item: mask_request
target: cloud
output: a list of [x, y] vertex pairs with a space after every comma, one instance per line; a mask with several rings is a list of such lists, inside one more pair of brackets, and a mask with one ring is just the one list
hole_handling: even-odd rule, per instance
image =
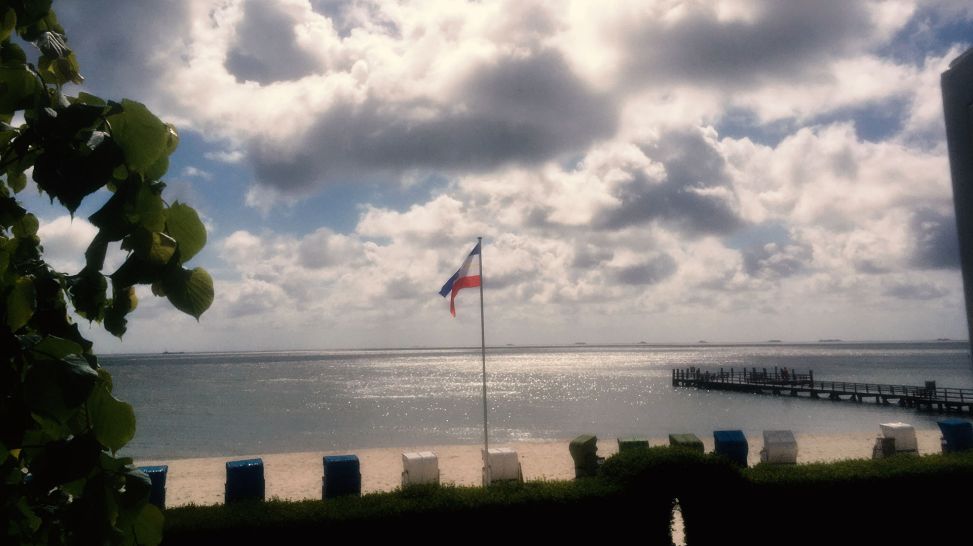
[[259, 182], [285, 191], [299, 191], [318, 183], [333, 183], [355, 177], [387, 175], [414, 169], [444, 172], [473, 172], [494, 169], [510, 163], [537, 164], [569, 152], [582, 150], [594, 140], [610, 135], [615, 123], [615, 113], [606, 97], [599, 96], [574, 77], [558, 53], [546, 50], [529, 56], [504, 58], [480, 67], [449, 96], [441, 100], [421, 99], [384, 104], [371, 97], [362, 103], [339, 103], [320, 115], [300, 139], [283, 142], [255, 140], [248, 153]]
[[793, 245], [780, 245], [776, 243], [768, 243], [762, 246], [752, 247], [743, 252], [743, 260], [744, 268], [749, 276], [776, 279], [792, 276], [805, 270], [811, 261], [813, 251], [809, 246]]
[[[949, 298], [960, 286], [937, 78], [963, 47], [953, 20], [971, 17], [968, 5], [954, 2], [867, 1], [806, 3], [765, 1], [661, 2], [388, 1], [220, 0], [145, 9], [136, 33], [121, 28], [115, 41], [81, 36], [75, 43], [83, 63], [107, 48], [117, 66], [92, 68], [106, 88], [145, 97], [160, 113], [200, 133], [214, 147], [204, 158], [234, 164], [254, 181], [245, 198], [263, 217], [218, 220], [241, 229], [211, 243], [220, 299], [211, 314], [227, 337], [268, 324], [289, 332], [315, 330], [314, 342], [375, 345], [386, 334], [406, 345], [437, 339], [425, 326], [446, 311], [435, 291], [457, 266], [478, 236], [483, 236], [488, 308], [498, 332], [516, 342], [535, 342], [582, 330], [613, 339], [644, 339], [647, 331], [671, 336], [747, 338], [799, 316], [793, 334], [812, 339], [834, 336], [835, 327], [891, 337], [920, 322], [947, 324], [959, 308]], [[322, 189], [359, 216], [354, 225], [326, 225], [307, 209], [307, 197]], [[461, 339], [470, 314], [461, 313], [444, 331]], [[68, 6], [67, 17], [84, 24], [98, 14]], [[190, 159], [181, 165], [202, 165], [217, 175], [219, 165]], [[199, 167], [186, 167], [184, 178], [200, 179]], [[123, 20], [136, 12], [124, 6], [117, 10]], [[105, 29], [100, 17], [89, 28]]]
[[[661, 180], [652, 178], [643, 172], [632, 172], [627, 180], [619, 181], [613, 194], [619, 203], [605, 209], [597, 220], [598, 225], [608, 229], [616, 229], [653, 221], [659, 221], [690, 236], [706, 234], [728, 234], [744, 224], [735, 209], [735, 199], [726, 170], [726, 161], [702, 130], [672, 130], [663, 134], [655, 142], [641, 147], [645, 154], [662, 165], [666, 174]], [[709, 139], [716, 136], [710, 131]]]
[[85, 266], [84, 253], [90, 243], [94, 238], [98, 230], [83, 218], [72, 218], [68, 215], [63, 215], [48, 221], [41, 221], [38, 230], [38, 236], [43, 247], [43, 258], [56, 270], [70, 274], [78, 273]]
[[198, 178], [205, 181], [209, 181], [213, 179], [213, 175], [207, 171], [194, 166], [187, 166], [181, 171], [182, 176], [190, 178]]
[[958, 269], [960, 265], [958, 236], [955, 218], [952, 214], [944, 214], [934, 210], [926, 209], [917, 209], [914, 214], [910, 227], [915, 235], [915, 246], [912, 257], [912, 263], [918, 268], [947, 268]]
[[226, 68], [239, 82], [252, 81], [265, 85], [279, 81], [295, 80], [312, 73], [320, 67], [315, 57], [300, 45], [294, 28], [301, 22], [299, 18], [303, 15], [302, 2], [271, 3], [260, 0], [248, 0], [243, 6], [243, 17], [236, 27], [235, 38], [229, 47], [225, 63]]
[[672, 275], [677, 270], [677, 265], [674, 259], [666, 253], [653, 258], [646, 262], [638, 264], [620, 267], [616, 268], [612, 273], [612, 278], [617, 282], [630, 285], [643, 285], [654, 284]]
[[934, 284], [920, 281], [921, 282], [894, 282], [885, 288], [884, 293], [887, 295], [897, 299], [912, 300], [932, 300], [940, 298], [949, 294], [949, 292], [943, 288]]
[[764, 1], [757, 2], [689, 3], [645, 9], [643, 18], [631, 19], [623, 48], [631, 55], [625, 60], [626, 72], [640, 79], [655, 79], [659, 73], [667, 81], [710, 84], [737, 89], [751, 87], [771, 79], [800, 77], [814, 70], [834, 57], [851, 53], [873, 40], [887, 38], [889, 30], [906, 21], [909, 14], [908, 3], [897, 4], [898, 14], [881, 13], [892, 9], [865, 2], [851, 2], [844, 0], [830, 0], [813, 3]]
[[240, 150], [223, 150], [225, 151], [205, 152], [204, 157], [210, 160], [233, 164], [234, 163], [238, 163], [244, 159], [245, 153]]

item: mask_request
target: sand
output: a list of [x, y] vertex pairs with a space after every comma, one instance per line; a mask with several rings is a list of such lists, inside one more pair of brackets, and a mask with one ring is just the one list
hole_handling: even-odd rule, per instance
[[[481, 445], [446, 445], [442, 446], [410, 446], [403, 448], [381, 448], [320, 452], [245, 455], [226, 457], [161, 460], [137, 460], [139, 466], [168, 464], [166, 503], [168, 508], [189, 504], [217, 504], [223, 502], [226, 461], [260, 456], [264, 463], [267, 497], [293, 500], [321, 498], [322, 457], [326, 455], [356, 454], [360, 459], [363, 493], [393, 490], [401, 485], [402, 452], [433, 451], [439, 456], [441, 482], [462, 485], [481, 485]], [[573, 462], [568, 451], [568, 440], [507, 443], [492, 447], [509, 447], [517, 450], [525, 480], [564, 480], [574, 478]], [[874, 439], [879, 435], [877, 431], [847, 434], [796, 434], [798, 445], [798, 463], [870, 458]], [[916, 431], [919, 451], [924, 454], [940, 452], [940, 433], [936, 429]], [[601, 438], [598, 443], [599, 456], [608, 456], [617, 451], [617, 440]], [[750, 436], [750, 464], [758, 463], [763, 438]], [[650, 445], [667, 445], [668, 438], [650, 438]], [[703, 437], [706, 452], [714, 450], [712, 437]]]

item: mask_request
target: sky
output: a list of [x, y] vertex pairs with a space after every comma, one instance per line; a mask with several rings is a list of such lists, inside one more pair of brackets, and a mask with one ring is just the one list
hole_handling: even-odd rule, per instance
[[[216, 301], [197, 323], [143, 287], [123, 341], [82, 321], [98, 352], [314, 349], [479, 345], [478, 291], [460, 291], [455, 319], [438, 292], [482, 235], [487, 344], [786, 341], [966, 339], [966, 331], [939, 80], [948, 63], [972, 45], [973, 5], [966, 1], [741, 0], [701, 1], [352, 0], [91, 0], [54, 3], [87, 82], [67, 90], [140, 101], [179, 129], [181, 140], [165, 179], [167, 200], [189, 202], [209, 228], [207, 248], [188, 265], [205, 267], [215, 278]], [[26, 200], [42, 219], [40, 234], [48, 260], [73, 274], [95, 230], [85, 219], [91, 207], [72, 217], [28, 190]], [[124, 256], [116, 249], [108, 266], [119, 266]]]

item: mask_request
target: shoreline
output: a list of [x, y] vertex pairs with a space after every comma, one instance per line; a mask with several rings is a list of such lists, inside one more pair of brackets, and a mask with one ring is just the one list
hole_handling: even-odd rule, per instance
[[[168, 465], [166, 505], [172, 507], [194, 504], [200, 505], [221, 504], [224, 499], [225, 462], [234, 460], [259, 457], [263, 459], [267, 499], [276, 497], [284, 500], [321, 499], [322, 456], [356, 454], [361, 463], [362, 493], [391, 491], [401, 486], [402, 452], [432, 451], [438, 454], [441, 482], [465, 486], [479, 486], [481, 482], [481, 445], [459, 445], [415, 446], [232, 456], [173, 459], [136, 459], [136, 466]], [[574, 479], [574, 466], [568, 448], [570, 440], [549, 441], [526, 441], [502, 443], [492, 447], [510, 447], [516, 450], [521, 463], [525, 481]], [[827, 462], [836, 460], [870, 458], [874, 439], [880, 435], [877, 425], [874, 432], [828, 434], [795, 432], [798, 445], [798, 463]], [[940, 453], [940, 433], [938, 429], [917, 429], [916, 434], [920, 454]], [[598, 456], [607, 457], [617, 452], [616, 438], [598, 438]], [[748, 436], [750, 466], [759, 462], [762, 436]], [[668, 437], [649, 437], [650, 446], [668, 445]], [[701, 438], [707, 453], [714, 449], [712, 435]]]

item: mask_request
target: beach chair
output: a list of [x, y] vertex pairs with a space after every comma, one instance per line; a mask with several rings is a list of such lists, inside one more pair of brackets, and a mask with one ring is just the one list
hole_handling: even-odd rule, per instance
[[618, 451], [621, 452], [632, 449], [645, 449], [650, 446], [647, 438], [636, 436], [630, 436], [628, 437], [621, 437], [617, 439], [618, 445]]
[[704, 453], [704, 446], [702, 442], [695, 434], [686, 433], [684, 434], [669, 434], [669, 440], [670, 446], [675, 448], [684, 449], [702, 454]]
[[738, 465], [744, 467], [748, 467], [748, 459], [749, 449], [747, 440], [744, 434], [741, 430], [720, 430], [713, 433], [714, 437], [715, 448], [714, 453], [727, 458]]
[[138, 470], [145, 474], [149, 479], [151, 483], [151, 488], [149, 498], [149, 502], [154, 505], [163, 510], [165, 509], [166, 487], [166, 481], [168, 468], [167, 464], [166, 465], [150, 466], [138, 467]]
[[942, 434], [941, 444], [942, 452], [947, 453], [960, 452], [969, 450], [973, 450], [973, 425], [968, 421], [956, 418], [941, 420], [937, 422]]
[[798, 446], [792, 430], [771, 430], [763, 432], [764, 445], [760, 453], [760, 459], [762, 463], [777, 464], [797, 464]]
[[265, 489], [264, 466], [261, 458], [231, 461], [227, 461], [226, 466], [225, 499], [226, 504], [238, 501], [250, 499], [265, 500]]
[[510, 448], [491, 448], [487, 451], [481, 449], [484, 465], [482, 470], [483, 476], [483, 485], [488, 486], [495, 482], [504, 481], [514, 481], [523, 482], [523, 475], [521, 465], [516, 451]]
[[402, 478], [402, 486], [425, 484], [439, 484], [440, 480], [440, 474], [438, 464], [438, 458], [436, 454], [432, 452], [413, 452], [402, 454], [403, 467]]
[[890, 438], [894, 439], [896, 454], [918, 454], [916, 434], [913, 426], [902, 422], [887, 423], [880, 424], [881, 433], [884, 438]]
[[338, 455], [336, 456], [323, 456], [323, 462], [324, 474], [322, 478], [322, 501], [343, 496], [361, 496], [361, 482], [360, 463], [357, 455]]
[[873, 446], [872, 457], [873, 460], [880, 459], [892, 456], [895, 454], [895, 442], [894, 438], [886, 438], [881, 436], [876, 438]]
[[597, 437], [593, 435], [581, 435], [572, 440], [569, 446], [569, 451], [575, 464], [575, 478], [591, 477], [596, 475], [599, 466], [604, 462], [604, 458], [597, 456]]

